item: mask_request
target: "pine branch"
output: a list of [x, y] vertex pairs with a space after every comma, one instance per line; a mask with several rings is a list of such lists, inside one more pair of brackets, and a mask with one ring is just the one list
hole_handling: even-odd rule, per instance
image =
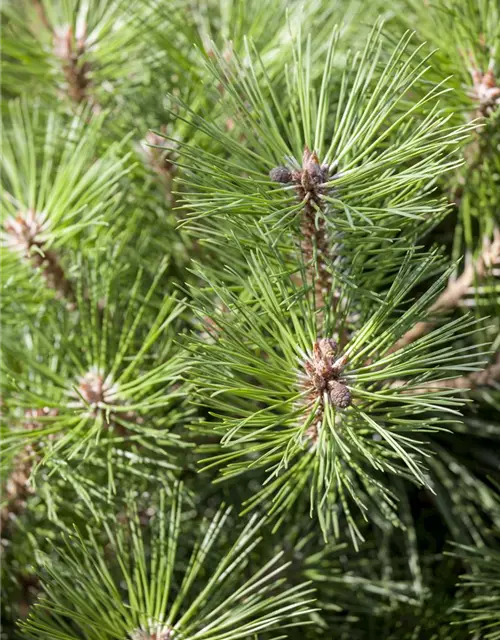
[[25, 87], [31, 86], [36, 93], [41, 93], [53, 105], [68, 102], [71, 109], [85, 102], [96, 110], [119, 99], [120, 90], [129, 91], [149, 85], [149, 72], [167, 58], [160, 50], [151, 47], [151, 31], [159, 27], [160, 15], [147, 7], [147, 2], [129, 2], [125, 0], [91, 0], [83, 4], [77, 0], [69, 0], [62, 3], [49, 0], [19, 0], [19, 2], [7, 3], [1, 8], [8, 26], [4, 33], [7, 55], [2, 82], [11, 95], [21, 95], [16, 82], [19, 73], [23, 74]]
[[[453, 254], [456, 259], [464, 252], [463, 239], [468, 250], [474, 250], [479, 236], [491, 233], [492, 228], [497, 224], [496, 215], [495, 176], [497, 151], [498, 89], [495, 71], [499, 63], [500, 40], [497, 26], [499, 18], [498, 3], [488, 0], [480, 7], [476, 3], [468, 1], [438, 0], [426, 6], [418, 0], [409, 0], [405, 3], [408, 10], [400, 12], [397, 18], [408, 28], [413, 28], [417, 23], [420, 42], [432, 43], [436, 48], [436, 63], [430, 73], [435, 83], [449, 79], [454, 91], [447, 96], [445, 107], [457, 123], [466, 120], [475, 123], [472, 139], [463, 147], [464, 171], [458, 171], [450, 186], [452, 201], [457, 205], [459, 218], [454, 240]], [[472, 215], [479, 223], [479, 234], [471, 226], [471, 214], [478, 207], [482, 210], [480, 215]]]
[[303, 156], [301, 170], [291, 171], [285, 167], [277, 167], [271, 170], [270, 177], [274, 181], [285, 184], [292, 184], [295, 188], [298, 200], [304, 206], [300, 224], [301, 240], [301, 247], [307, 272], [307, 281], [315, 289], [316, 305], [318, 310], [324, 306], [326, 298], [330, 297], [332, 281], [328, 266], [334, 261], [331, 252], [331, 244], [328, 239], [325, 220], [322, 214], [325, 206], [322, 196], [329, 178], [329, 169], [327, 165], [320, 166], [318, 156], [306, 146]]
[[64, 300], [69, 304], [70, 308], [74, 306], [75, 296], [73, 285], [66, 276], [56, 253], [51, 250], [44, 249], [47, 239], [44, 235], [44, 217], [32, 210], [28, 210], [25, 214], [20, 213], [14, 218], [7, 219], [4, 224], [8, 248], [12, 251], [18, 253], [32, 265], [34, 269], [39, 270], [48, 287], [55, 290], [57, 298]]
[[[20, 516], [26, 507], [27, 498], [34, 492], [33, 488], [30, 484], [30, 477], [36, 459], [39, 455], [32, 444], [28, 442], [14, 458], [6, 479], [4, 490], [2, 491], [1, 528], [2, 537], [5, 538], [8, 531], [10, 521]], [[31, 431], [41, 428], [41, 424], [36, 419], [42, 416], [55, 415], [54, 411], [47, 408], [35, 410], [27, 410], [25, 411], [27, 421], [24, 426], [26, 431]]]
[[[283, 630], [295, 624], [307, 625], [310, 617], [313, 591], [306, 582], [288, 587], [284, 580], [287, 564], [282, 561], [283, 552], [276, 554], [267, 562], [262, 559], [257, 567], [249, 565], [250, 554], [263, 541], [260, 532], [263, 523], [254, 517], [241, 527], [239, 535], [224, 539], [231, 509], [219, 509], [209, 522], [191, 523], [181, 509], [180, 488], [171, 506], [167, 506], [164, 493], [160, 495], [156, 514], [145, 529], [140, 525], [137, 504], [129, 504], [127, 525], [119, 528], [111, 521], [105, 523], [106, 547], [101, 547], [96, 536], [90, 532], [68, 539], [62, 548], [54, 549], [56, 561], [42, 560], [42, 567], [48, 578], [42, 581], [46, 591], [22, 626], [28, 637], [49, 639], [64, 634], [64, 638], [97, 637], [104, 640], [121, 637], [133, 640], [155, 640], [178, 637], [203, 637], [211, 640], [242, 639], [262, 632]], [[194, 534], [193, 524], [201, 525], [199, 535]]]
[[[429, 391], [438, 391], [441, 389], [452, 389], [473, 391], [479, 388], [488, 386], [495, 387], [500, 380], [500, 354], [498, 354], [494, 362], [483, 370], [471, 373], [467, 375], [457, 377], [433, 382], [427, 382], [419, 389], [412, 389], [408, 393], [425, 393]], [[396, 388], [401, 388], [406, 386], [408, 382], [402, 381], [397, 381], [392, 385]], [[402, 392], [406, 393], [404, 389]]]
[[[442, 314], [459, 307], [475, 283], [487, 277], [495, 266], [500, 263], [500, 231], [497, 227], [494, 232], [492, 242], [487, 237], [483, 241], [482, 252], [475, 261], [469, 260], [462, 274], [457, 278], [449, 281], [447, 287], [438, 297], [428, 311], [429, 315]], [[389, 352], [392, 353], [410, 344], [433, 329], [436, 325], [436, 321], [419, 321], [396, 342]]]
[[[291, 228], [296, 235], [297, 219], [302, 217], [303, 205], [294, 198], [294, 177], [299, 180], [300, 162], [306, 146], [317, 154], [319, 168], [329, 166], [328, 179], [312, 199], [321, 203], [322, 216], [317, 209], [314, 214], [317, 228], [322, 217], [332, 243], [341, 232], [343, 242], [355, 244], [364, 235], [382, 241], [392, 237], [391, 230], [424, 221], [418, 209], [429, 205], [429, 192], [422, 185], [456, 165], [449, 154], [454, 145], [468, 136], [470, 125], [456, 129], [447, 129], [447, 120], [431, 105], [445, 89], [434, 87], [414, 108], [414, 112], [429, 107], [428, 116], [422, 126], [416, 124], [412, 112], [399, 115], [399, 104], [406, 92], [419, 83], [424, 72], [413, 56], [405, 57], [409, 38], [403, 38], [384, 67], [380, 60], [380, 34], [377, 28], [369, 39], [359, 61], [350, 61], [341, 79], [341, 96], [336, 104], [330, 104], [329, 96], [336, 93], [337, 80], [332, 62], [338, 42], [338, 32], [332, 33], [323, 66], [323, 76], [312, 87], [312, 63], [298, 45], [285, 94], [278, 102], [277, 91], [284, 91], [266, 78], [262, 62], [258, 60], [248, 69], [237, 59], [230, 65], [218, 54], [216, 63], [208, 63], [214, 80], [223, 84], [225, 92], [222, 104], [225, 118], [232, 117], [235, 126], [231, 133], [201, 118], [185, 105], [194, 125], [214, 144], [232, 154], [229, 162], [224, 155], [180, 142], [181, 155], [191, 171], [183, 179], [191, 188], [184, 198], [192, 219], [204, 221], [206, 229], [223, 221], [238, 238], [255, 220], [282, 242]], [[280, 190], [271, 190], [263, 181], [265, 175], [278, 166], [285, 169], [280, 178], [291, 179]], [[441, 203], [434, 203], [433, 215], [440, 216]], [[393, 133], [398, 144], [385, 141]], [[378, 65], [383, 67], [375, 80], [374, 71]], [[253, 52], [248, 44], [248, 57]]]
[[8, 283], [11, 290], [26, 287], [26, 271], [19, 268], [21, 263], [40, 274], [48, 287], [72, 309], [75, 304], [75, 285], [67, 271], [64, 258], [69, 249], [75, 249], [86, 233], [95, 232], [99, 225], [105, 225], [117, 215], [120, 196], [120, 181], [133, 167], [127, 166], [128, 156], [124, 154], [120, 143], [111, 145], [101, 153], [99, 144], [105, 117], [95, 117], [88, 120], [88, 110], [83, 110], [69, 121], [55, 113], [44, 114], [38, 105], [31, 110], [25, 102], [11, 102], [9, 116], [3, 126], [2, 181], [2, 238], [5, 272], [4, 283]]
[[67, 85], [68, 94], [71, 100], [78, 104], [85, 102], [88, 98], [93, 103], [94, 110], [98, 109], [97, 105], [89, 93], [91, 86], [91, 82], [89, 76], [91, 73], [91, 64], [85, 60], [86, 51], [88, 47], [87, 40], [86, 25], [83, 25], [81, 32], [76, 34], [76, 42], [74, 42], [73, 31], [72, 26], [65, 27], [54, 31], [54, 54], [61, 61], [63, 71]]
[[[179, 385], [184, 364], [171, 342], [184, 306], [174, 298], [164, 295], [156, 308], [154, 297], [167, 265], [162, 263], [150, 285], [141, 293], [141, 272], [136, 275], [134, 285], [124, 301], [121, 286], [126, 270], [118, 268], [121, 248], [118, 244], [108, 252], [106, 263], [101, 262], [101, 250], [97, 246], [92, 261], [79, 260], [78, 269], [80, 275], [75, 311], [51, 309], [38, 321], [30, 321], [22, 339], [4, 347], [5, 360], [3, 364], [4, 385], [10, 425], [3, 439], [6, 446], [26, 441], [24, 411], [49, 407], [51, 411], [38, 426], [29, 432], [29, 442], [42, 453], [33, 471], [52, 464], [53, 473], [69, 475], [89, 459], [95, 467], [102, 463], [108, 478], [108, 490], [116, 491], [114, 473], [129, 460], [130, 473], [170, 472], [177, 467], [172, 454], [189, 446], [174, 430], [187, 420], [189, 412], [182, 404], [184, 392]], [[72, 482], [79, 485], [78, 471]]]
[[[394, 336], [433, 299], [435, 289], [431, 289], [401, 317], [392, 320], [392, 313], [415, 282], [423, 279], [433, 260], [423, 260], [418, 269], [409, 255], [383, 301], [366, 305], [366, 315], [343, 322], [351, 339], [341, 351], [330, 337], [342, 322], [338, 316], [325, 316], [324, 335], [317, 333], [313, 290], [297, 289], [282, 263], [275, 264], [261, 255], [250, 262], [250, 280], [241, 275], [241, 286], [253, 295], [240, 300], [219, 281], [198, 272], [230, 312], [220, 315], [209, 308], [214, 302], [209, 295], [199, 297], [199, 314], [211, 317], [221, 329], [211, 342], [193, 339], [192, 373], [201, 403], [212, 409], [213, 417], [196, 427], [204, 434], [220, 434], [226, 454], [208, 445], [205, 468], [218, 467], [225, 478], [237, 477], [260, 467], [268, 475], [260, 491], [244, 505], [247, 510], [272, 499], [271, 515], [279, 522], [301, 493], [311, 486], [311, 501], [325, 535], [338, 528], [333, 519], [340, 508], [345, 512], [354, 541], [360, 536], [348, 504], [351, 500], [366, 514], [396, 521], [394, 496], [384, 480], [384, 474], [403, 476], [425, 485], [425, 447], [406, 433], [439, 429], [440, 419], [426, 415], [428, 411], [449, 413], [453, 420], [460, 402], [448, 392], [413, 392], [425, 383], [451, 377], [445, 373], [447, 366], [476, 370], [478, 366], [470, 362], [471, 349], [467, 347], [461, 352], [449, 344], [453, 334], [467, 335], [476, 321], [459, 319], [417, 341], [410, 349], [387, 355], [386, 350]], [[394, 377], [406, 377], [408, 393], [402, 394], [393, 387]], [[347, 285], [340, 296], [356, 305]]]
[[[275, 0], [7, 0], [2, 5], [1, 297], [2, 301], [2, 564], [4, 636], [17, 634], [9, 624], [28, 605], [26, 582], [45, 591], [20, 628], [25, 636], [45, 640], [213, 640], [338, 637], [353, 640], [463, 640], [469, 635], [500, 640], [494, 530], [499, 527], [500, 358], [498, 354], [500, 234], [498, 230], [500, 6], [497, 0], [396, 0], [386, 35], [375, 15], [388, 7], [359, 0]], [[469, 575], [455, 590], [458, 561], [440, 558], [445, 538], [478, 547], [462, 551]], [[242, 513], [265, 511], [266, 517], [234, 518], [222, 499]], [[348, 535], [356, 549], [327, 542]], [[463, 253], [466, 264], [450, 278]], [[30, 581], [36, 555], [39, 577]], [[404, 20], [417, 34], [404, 33]]]

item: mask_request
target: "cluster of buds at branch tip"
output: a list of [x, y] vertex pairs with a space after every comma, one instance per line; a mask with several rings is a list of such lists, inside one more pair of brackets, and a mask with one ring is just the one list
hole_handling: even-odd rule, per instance
[[41, 0], [32, 0], [36, 12], [44, 27], [51, 33], [53, 41], [53, 54], [62, 64], [62, 69], [66, 82], [69, 98], [78, 104], [89, 100], [95, 113], [100, 111], [99, 105], [87, 94], [91, 84], [90, 74], [91, 66], [85, 56], [89, 49], [89, 41], [87, 33], [87, 24], [83, 22], [78, 24], [76, 34], [74, 34], [72, 25], [57, 26], [52, 24]]
[[294, 185], [301, 200], [307, 200], [314, 199], [320, 206], [320, 197], [323, 192], [322, 188], [329, 178], [329, 166], [325, 164], [320, 164], [317, 154], [306, 146], [304, 150], [301, 169], [293, 169], [283, 166], [279, 166], [272, 169], [269, 174], [271, 180], [278, 183]]
[[45, 216], [30, 209], [24, 213], [18, 212], [16, 216], [7, 219], [4, 224], [5, 242], [7, 248], [32, 264], [35, 268], [39, 269], [47, 285], [55, 291], [58, 298], [66, 301], [69, 309], [74, 309], [74, 301], [75, 297], [72, 284], [66, 277], [63, 269], [55, 252], [47, 249], [46, 245], [48, 241]]
[[31, 258], [30, 252], [34, 247], [43, 248], [48, 239], [45, 230], [45, 215], [36, 212], [32, 209], [28, 209], [25, 213], [18, 212], [15, 217], [8, 218], [4, 224], [4, 228], [7, 234], [6, 239], [6, 244], [9, 249], [22, 255], [26, 258]]
[[108, 377], [96, 369], [91, 369], [78, 379], [76, 387], [70, 394], [74, 399], [68, 406], [74, 409], [79, 409], [86, 412], [89, 417], [94, 419], [101, 417], [105, 425], [114, 430], [121, 436], [126, 435], [127, 431], [117, 420], [119, 416], [121, 421], [136, 424], [142, 424], [144, 419], [134, 411], [114, 412], [109, 405], [122, 405], [123, 403], [119, 396], [118, 386]]
[[497, 83], [494, 71], [494, 65], [491, 61], [485, 73], [483, 73], [475, 66], [471, 66], [470, 73], [472, 78], [473, 86], [469, 94], [472, 99], [478, 104], [478, 115], [485, 117], [490, 116], [497, 108], [500, 104], [500, 88]]
[[164, 625], [152, 625], [149, 630], [145, 630], [139, 629], [133, 631], [129, 634], [130, 640], [173, 640], [174, 636], [174, 632], [171, 628]]
[[352, 403], [352, 396], [342, 375], [344, 369], [347, 363], [347, 358], [343, 356], [337, 358], [338, 345], [333, 339], [323, 338], [316, 341], [313, 345], [312, 353], [303, 361], [303, 370], [299, 375], [299, 385], [302, 390], [307, 392], [306, 399], [308, 406], [317, 406], [311, 427], [307, 430], [307, 435], [311, 440], [316, 441], [322, 422], [325, 404], [328, 403], [341, 410], [348, 408]]
[[96, 371], [89, 371], [79, 379], [78, 390], [86, 404], [89, 405], [93, 415], [96, 415], [99, 409], [105, 407], [106, 403], [112, 402], [117, 393], [117, 389], [109, 380], [105, 380], [103, 376]]

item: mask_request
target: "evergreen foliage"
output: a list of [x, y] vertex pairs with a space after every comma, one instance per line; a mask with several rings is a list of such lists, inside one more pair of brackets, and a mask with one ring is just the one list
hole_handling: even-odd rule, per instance
[[499, 591], [500, 463], [500, 80], [500, 7], [497, 0], [397, 0], [392, 4], [359, 0], [5, 0], [1, 8], [2, 64], [1, 241], [1, 468], [2, 639], [208, 640], [302, 638], [421, 640], [500, 639]]
[[[148, 540], [143, 533], [137, 506], [131, 506], [126, 515], [126, 522], [115, 535], [109, 523], [103, 523], [108, 538], [104, 548], [89, 531], [89, 539], [67, 540], [63, 550], [57, 552], [57, 558], [43, 562], [51, 584], [24, 626], [28, 636], [47, 638], [113, 638], [124, 637], [133, 639], [182, 637], [225, 638], [242, 638], [298, 620], [310, 612], [312, 590], [304, 583], [282, 590], [282, 574], [287, 565], [280, 562], [283, 551], [258, 568], [248, 566], [248, 557], [263, 538], [256, 536], [263, 522], [249, 520], [239, 535], [218, 559], [214, 548], [230, 513], [230, 509], [219, 509], [209, 523], [202, 523], [199, 538], [189, 545], [186, 535], [180, 535], [184, 525], [179, 497], [174, 498], [170, 510], [162, 493], [155, 508], [148, 507], [146, 519], [151, 510], [155, 513], [148, 525]], [[187, 567], [183, 576], [180, 570], [181, 563]], [[246, 570], [251, 572], [245, 580]]]

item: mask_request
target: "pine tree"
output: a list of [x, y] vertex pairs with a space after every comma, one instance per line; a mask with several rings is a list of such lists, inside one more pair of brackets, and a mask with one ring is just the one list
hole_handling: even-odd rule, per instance
[[156, 640], [301, 638], [500, 639], [498, 549], [500, 518], [500, 333], [499, 118], [500, 8], [496, 0], [397, 0], [388, 12], [384, 3], [355, 0], [254, 0], [6, 0], [2, 7], [2, 150], [1, 159], [2, 445], [1, 468], [2, 638]]

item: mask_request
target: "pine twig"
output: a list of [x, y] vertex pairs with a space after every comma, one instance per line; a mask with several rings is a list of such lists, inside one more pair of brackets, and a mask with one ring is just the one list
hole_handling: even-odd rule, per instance
[[87, 49], [87, 28], [84, 23], [81, 33], [77, 35], [75, 48], [73, 44], [73, 29], [71, 25], [59, 28], [51, 24], [41, 0], [33, 0], [33, 6], [43, 25], [53, 36], [53, 53], [62, 63], [62, 68], [68, 88], [68, 95], [77, 105], [88, 99], [88, 89], [91, 83], [89, 76], [90, 64], [82, 59]]
[[329, 170], [328, 166], [320, 164], [317, 154], [306, 146], [304, 150], [301, 170], [291, 170], [286, 167], [277, 167], [270, 171], [270, 177], [273, 181], [285, 184], [293, 184], [299, 200], [303, 205], [303, 213], [301, 221], [301, 247], [306, 263], [308, 282], [314, 286], [316, 306], [317, 310], [324, 307], [324, 301], [332, 286], [332, 279], [327, 265], [332, 263], [331, 251], [324, 218], [320, 215], [324, 207], [324, 203], [321, 197], [324, 192]]
[[469, 58], [469, 70], [472, 80], [472, 87], [467, 94], [476, 102], [476, 110], [468, 115], [469, 122], [478, 121], [478, 124], [474, 131], [472, 140], [464, 148], [463, 155], [465, 172], [457, 174], [457, 185], [452, 189], [451, 200], [458, 209], [461, 205], [462, 197], [469, 179], [474, 172], [482, 164], [486, 139], [484, 134], [486, 130], [483, 126], [484, 120], [493, 114], [500, 104], [500, 89], [497, 84], [493, 69], [492, 61], [484, 75], [476, 66], [470, 53]]
[[91, 67], [89, 63], [83, 59], [87, 49], [87, 41], [86, 24], [81, 34], [77, 34], [76, 43], [76, 48], [73, 44], [73, 30], [71, 26], [54, 30], [54, 54], [62, 63], [63, 72], [66, 80], [69, 96], [75, 103], [79, 104], [90, 99], [88, 93], [91, 82], [89, 76]]
[[[323, 314], [321, 310], [332, 287], [332, 278], [327, 266], [332, 262], [331, 249], [324, 218], [321, 214], [324, 207], [322, 197], [328, 177], [329, 166], [320, 164], [317, 154], [306, 146], [302, 157], [302, 169], [292, 171], [285, 167], [276, 167], [270, 173], [270, 177], [273, 181], [286, 184], [293, 184], [298, 198], [303, 205], [303, 211], [300, 225], [301, 237], [301, 249], [305, 260], [308, 284], [314, 286], [315, 308], [321, 312], [317, 317], [320, 327], [323, 323]], [[323, 418], [325, 401], [343, 410], [352, 403], [351, 395], [340, 376], [346, 363], [342, 358], [334, 361], [338, 346], [332, 339], [322, 338], [314, 344], [312, 357], [304, 362], [305, 376], [301, 375], [301, 385], [308, 393], [308, 403], [312, 406], [315, 413], [306, 434], [313, 444], [317, 441]]]
[[69, 308], [73, 308], [75, 301], [75, 295], [72, 283], [67, 277], [56, 253], [45, 248], [47, 239], [44, 232], [43, 218], [31, 209], [24, 214], [20, 212], [14, 217], [7, 219], [4, 224], [4, 228], [7, 235], [7, 245], [13, 251], [20, 254], [24, 259], [29, 261], [34, 268], [39, 269], [48, 287], [54, 290], [57, 298], [64, 300], [68, 303]]
[[41, 21], [44, 26], [48, 31], [53, 32], [53, 28], [48, 18], [44, 7], [41, 0], [32, 0], [33, 5], [37, 14]]
[[[8, 529], [8, 525], [13, 518], [18, 517], [23, 513], [26, 507], [27, 500], [33, 493], [33, 489], [29, 483], [30, 475], [37, 457], [37, 453], [33, 444], [27, 443], [17, 455], [14, 460], [13, 468], [7, 479], [4, 489], [2, 497], [5, 503], [1, 510], [0, 517], [2, 536]], [[44, 416], [53, 416], [57, 414], [57, 410], [53, 409], [43, 408], [44, 409], [26, 410], [24, 415], [28, 420], [25, 425], [25, 431], [31, 431], [40, 428], [41, 425], [37, 418]]]
[[[483, 244], [483, 250], [475, 264], [469, 262], [461, 276], [454, 280], [449, 282], [447, 287], [430, 308], [429, 313], [442, 313], [458, 307], [476, 278], [481, 279], [487, 275], [488, 268], [500, 260], [500, 231], [497, 227], [494, 231], [494, 240], [490, 243], [486, 238]], [[497, 85], [492, 61], [484, 74], [475, 67], [471, 60], [471, 65], [469, 69], [473, 83], [470, 95], [477, 103], [477, 117], [489, 117], [500, 104], [500, 89]], [[433, 329], [436, 323], [431, 321], [417, 323], [388, 351], [391, 353], [410, 344]], [[468, 174], [479, 165], [480, 157], [479, 139], [476, 139], [466, 150], [465, 160]], [[460, 184], [453, 196], [453, 201], [459, 206], [464, 184]]]
[[[489, 387], [493, 386], [500, 381], [500, 353], [498, 353], [494, 362], [483, 370], [466, 375], [453, 378], [425, 383], [417, 388], [403, 389], [402, 394], [420, 394], [443, 390], [444, 389], [469, 390], [475, 390], [482, 387]], [[397, 380], [390, 386], [394, 388], [406, 387], [409, 384], [407, 380]]]
[[[458, 308], [476, 279], [481, 279], [485, 278], [493, 266], [500, 261], [500, 228], [495, 228], [492, 241], [484, 239], [482, 252], [475, 262], [469, 260], [463, 272], [457, 279], [449, 281], [446, 288], [429, 309], [429, 314], [439, 314]], [[410, 344], [433, 329], [436, 325], [436, 321], [422, 321], [417, 323], [409, 330], [389, 349], [390, 354]]]
[[[164, 186], [166, 199], [172, 209], [176, 208], [176, 201], [173, 189], [173, 183], [176, 170], [176, 166], [173, 158], [173, 154], [176, 148], [174, 143], [153, 131], [149, 131], [142, 142], [141, 147], [145, 155], [146, 161], [154, 172], [158, 175]], [[164, 133], [166, 132], [166, 127], [162, 126], [160, 130]]]

